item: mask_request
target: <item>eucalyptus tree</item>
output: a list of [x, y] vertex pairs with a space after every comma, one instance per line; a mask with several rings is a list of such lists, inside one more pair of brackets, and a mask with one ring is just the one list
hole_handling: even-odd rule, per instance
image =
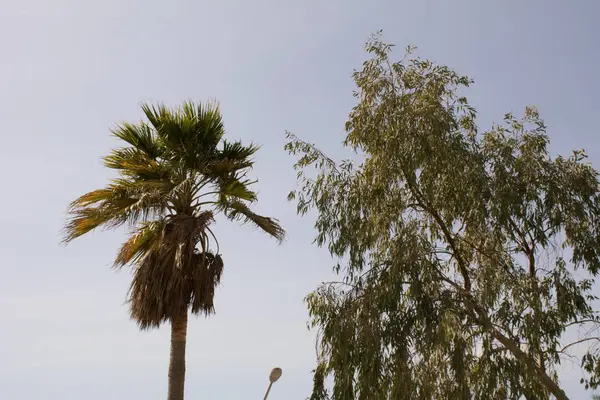
[[65, 229], [65, 241], [69, 242], [99, 227], [113, 229], [125, 225], [131, 229], [131, 233], [116, 255], [114, 264], [117, 268], [132, 266], [133, 277], [128, 296], [131, 316], [142, 329], [156, 328], [165, 323], [171, 324], [171, 348], [168, 400], [180, 400], [184, 398], [185, 355], [188, 313], [208, 315], [214, 313], [214, 294], [223, 270], [223, 261], [218, 251], [218, 244], [211, 228], [218, 213], [229, 219], [253, 224], [281, 242], [285, 234], [277, 220], [256, 214], [249, 208], [258, 198], [247, 175], [253, 164], [253, 156], [259, 148], [254, 145], [245, 145], [238, 141], [227, 141], [220, 111], [214, 104], [195, 104], [188, 102], [173, 110], [161, 106], [142, 105], [146, 120], [136, 124], [122, 123], [112, 132], [124, 145], [104, 157], [104, 165], [120, 175], [103, 188], [82, 195], [70, 204], [70, 216]]
[[[449, 68], [414, 56], [412, 47], [401, 62], [391, 60], [391, 48], [377, 36], [366, 45], [370, 58], [354, 73], [356, 105], [349, 114], [343, 146], [353, 154], [352, 160], [334, 161], [317, 148], [288, 132], [287, 150], [298, 157], [299, 189], [289, 194], [301, 214], [315, 215], [316, 242], [339, 260], [334, 269], [341, 277], [338, 282], [325, 283], [307, 297], [312, 326], [319, 330], [319, 360], [312, 399], [483, 399], [528, 399], [567, 398], [559, 383], [557, 365], [580, 352], [583, 384], [597, 388], [600, 374], [594, 329], [598, 329], [598, 315], [593, 308], [592, 282], [600, 267], [600, 203], [598, 174], [580, 149], [566, 157], [549, 154], [546, 127], [535, 107], [527, 107], [522, 117], [505, 114], [504, 122], [482, 132], [476, 126], [476, 112], [463, 95], [472, 81]], [[566, 344], [565, 333], [584, 332], [592, 332]], [[332, 377], [332, 386], [324, 385], [327, 377]]]

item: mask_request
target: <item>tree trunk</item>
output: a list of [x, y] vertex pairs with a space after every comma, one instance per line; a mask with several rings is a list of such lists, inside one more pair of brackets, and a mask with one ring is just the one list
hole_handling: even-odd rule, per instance
[[168, 394], [168, 400], [184, 400], [185, 372], [185, 358], [186, 346], [187, 326], [188, 316], [186, 311], [176, 318], [171, 321], [171, 339], [170, 362], [169, 371]]

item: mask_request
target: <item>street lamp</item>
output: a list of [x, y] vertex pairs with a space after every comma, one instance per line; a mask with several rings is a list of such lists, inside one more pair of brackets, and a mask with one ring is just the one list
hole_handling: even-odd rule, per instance
[[263, 400], [267, 400], [270, 391], [273, 384], [274, 383], [281, 377], [282, 373], [282, 369], [277, 367], [275, 369], [274, 367], [270, 373], [269, 378], [270, 383]]

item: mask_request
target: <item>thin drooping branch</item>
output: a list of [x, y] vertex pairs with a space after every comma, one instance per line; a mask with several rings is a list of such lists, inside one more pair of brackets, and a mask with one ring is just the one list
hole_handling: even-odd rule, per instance
[[563, 353], [569, 348], [576, 345], [589, 341], [596, 341], [600, 342], [600, 337], [586, 337], [588, 338], [583, 338], [568, 344], [563, 347], [559, 352]]

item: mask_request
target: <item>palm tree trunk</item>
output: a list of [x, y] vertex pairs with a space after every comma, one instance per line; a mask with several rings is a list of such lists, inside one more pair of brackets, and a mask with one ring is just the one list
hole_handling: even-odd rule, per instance
[[168, 400], [184, 400], [185, 372], [185, 358], [186, 346], [187, 326], [188, 316], [186, 311], [176, 318], [171, 321], [171, 340], [170, 361], [169, 372], [168, 395]]

